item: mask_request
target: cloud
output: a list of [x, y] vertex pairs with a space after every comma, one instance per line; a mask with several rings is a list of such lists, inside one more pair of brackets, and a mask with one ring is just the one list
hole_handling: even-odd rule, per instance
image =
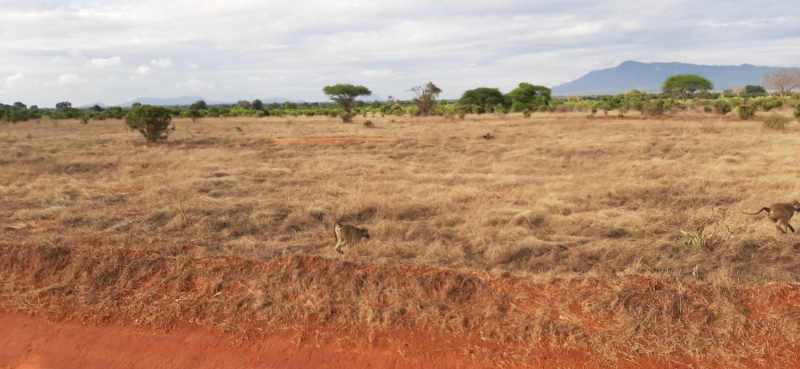
[[143, 65], [139, 66], [134, 72], [140, 75], [144, 76], [148, 74], [153, 69]]
[[17, 73], [13, 75], [6, 78], [4, 86], [9, 89], [13, 90], [19, 88], [24, 87], [24, 75], [21, 73]]
[[181, 84], [179, 83], [174, 86], [177, 88], [183, 88], [188, 89], [194, 91], [211, 90], [215, 89], [214, 88], [213, 84], [207, 84], [197, 79], [191, 79]]
[[193, 64], [195, 63], [191, 64], [190, 65], [189, 64], [190, 68], [194, 69], [198, 69], [201, 67], [197, 64]]
[[83, 87], [87, 85], [88, 83], [87, 79], [82, 79], [76, 74], [64, 74], [58, 77], [58, 85], [63, 87], [70, 88], [74, 88]]
[[369, 71], [365, 71], [361, 72], [361, 74], [367, 77], [374, 78], [396, 78], [400, 76], [396, 73], [392, 71], [384, 70], [367, 70]]
[[247, 80], [251, 82], [265, 82], [269, 81], [269, 78], [267, 77], [263, 77], [249, 76], [251, 77], [247, 77]]
[[118, 55], [113, 57], [104, 59], [102, 58], [94, 58], [89, 61], [89, 64], [93, 66], [102, 68], [112, 66], [117, 66], [122, 64], [122, 60]]
[[168, 58], [159, 58], [158, 60], [154, 59], [150, 61], [150, 65], [153, 66], [161, 68], [168, 68], [172, 65], [172, 61]]

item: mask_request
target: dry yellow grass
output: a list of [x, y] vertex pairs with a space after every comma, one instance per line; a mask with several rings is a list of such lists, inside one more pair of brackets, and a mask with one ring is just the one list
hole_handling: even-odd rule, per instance
[[[504, 270], [547, 278], [581, 275], [647, 274], [665, 277], [747, 285], [800, 280], [800, 234], [780, 235], [765, 218], [740, 214], [773, 203], [800, 199], [800, 163], [796, 160], [800, 131], [794, 122], [783, 130], [763, 129], [759, 119], [749, 121], [690, 113], [659, 120], [630, 115], [624, 119], [586, 119], [584, 114], [536, 114], [528, 120], [519, 115], [468, 115], [464, 121], [433, 117], [358, 117], [352, 125], [327, 117], [177, 119], [169, 141], [147, 146], [140, 134], [126, 129], [121, 121], [35, 121], [0, 125], [0, 240], [7, 243], [62, 245], [93, 239], [125, 248], [178, 253], [183, 245], [206, 246], [205, 256], [236, 256], [262, 259], [303, 254], [335, 257], [331, 224], [338, 219], [368, 228], [372, 237], [358, 250], [362, 262], [379, 265], [414, 264], [477, 270]], [[682, 243], [682, 230], [693, 234], [696, 224], [710, 216], [712, 208], [729, 211], [715, 234], [728, 239], [705, 248]], [[400, 141], [306, 145], [274, 145], [272, 139], [289, 137], [397, 137]], [[489, 131], [497, 138], [488, 141], [480, 137]], [[369, 118], [376, 128], [360, 124]]]

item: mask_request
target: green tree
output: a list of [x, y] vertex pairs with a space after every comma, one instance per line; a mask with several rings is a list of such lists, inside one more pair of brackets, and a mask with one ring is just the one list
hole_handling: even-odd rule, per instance
[[146, 139], [149, 144], [160, 140], [167, 140], [169, 132], [169, 127], [172, 118], [171, 113], [171, 109], [164, 107], [145, 105], [141, 105], [132, 108], [130, 112], [125, 116], [126, 124], [129, 128], [138, 130]]
[[469, 90], [463, 93], [462, 97], [460, 98], [459, 103], [466, 105], [477, 105], [484, 109], [498, 104], [502, 104], [506, 102], [506, 100], [502, 93], [496, 88], [476, 88], [478, 89]]
[[251, 105], [252, 109], [257, 110], [262, 110], [264, 107], [263, 103], [260, 99], [256, 99], [252, 101]]
[[519, 87], [513, 90], [506, 95], [512, 100], [512, 109], [516, 111], [520, 111], [531, 108], [536, 109], [542, 105], [548, 105], [551, 99], [551, 90], [543, 86], [532, 85], [528, 83], [519, 83]]
[[356, 86], [349, 84], [339, 84], [332, 86], [327, 86], [323, 88], [323, 92], [332, 100], [336, 102], [341, 108], [347, 112], [350, 112], [353, 106], [355, 98], [362, 96], [368, 96], [373, 93], [367, 88], [363, 86]]
[[22, 110], [26, 110], [27, 108], [28, 107], [24, 104], [20, 102], [16, 102], [12, 105]]
[[236, 107], [242, 108], [245, 109], [250, 109], [251, 107], [251, 105], [249, 101], [243, 100], [241, 100], [237, 102]]
[[707, 91], [713, 89], [713, 85], [712, 82], [697, 74], [684, 74], [680, 75], [675, 75], [666, 79], [662, 87], [662, 91], [666, 93], [679, 93], [683, 98], [685, 103], [690, 98], [698, 91]]
[[436, 103], [436, 99], [443, 90], [440, 89], [431, 82], [424, 85], [412, 87], [409, 91], [415, 94], [414, 102], [420, 110], [420, 115], [426, 116], [433, 110]]
[[205, 110], [208, 108], [206, 102], [203, 100], [199, 100], [192, 104], [191, 103], [190, 109], [201, 110]]
[[67, 110], [71, 108], [72, 106], [73, 105], [69, 102], [63, 101], [65, 102], [60, 102], [56, 104], [56, 109], [59, 110]]
[[292, 102], [288, 102], [288, 101], [284, 103], [284, 108], [287, 110], [293, 110], [297, 109], [297, 104]]
[[765, 94], [766, 90], [761, 86], [751, 85], [747, 85], [746, 87], [745, 85], [746, 93], [749, 94]]
[[102, 112], [103, 110], [103, 108], [96, 104], [97, 105], [95, 105], [90, 109], [96, 112]]

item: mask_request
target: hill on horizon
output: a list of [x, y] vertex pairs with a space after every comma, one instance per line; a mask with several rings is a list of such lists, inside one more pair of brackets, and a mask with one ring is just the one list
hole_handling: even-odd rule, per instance
[[573, 81], [552, 88], [552, 95], [592, 95], [624, 93], [634, 89], [646, 92], [660, 92], [664, 81], [670, 76], [678, 74], [698, 74], [710, 80], [714, 85], [714, 91], [724, 91], [738, 86], [753, 85], [761, 85], [764, 74], [780, 67], [774, 67], [756, 66], [748, 64], [732, 66], [701, 65], [675, 62], [667, 63], [645, 63], [634, 61], [626, 61], [616, 67], [593, 71]]
[[[115, 105], [113, 106], [128, 107], [137, 102], [148, 105], [164, 106], [183, 105], [190, 105], [199, 100], [204, 100], [208, 105], [227, 104], [236, 104], [236, 101], [211, 101], [199, 96], [183, 96], [175, 98], [166, 98], [142, 97], [126, 102]], [[300, 103], [305, 102], [302, 100], [297, 100], [282, 98], [270, 98], [268, 99], [262, 99], [262, 102], [266, 104], [275, 103], [283, 103], [289, 101], [289, 102]]]

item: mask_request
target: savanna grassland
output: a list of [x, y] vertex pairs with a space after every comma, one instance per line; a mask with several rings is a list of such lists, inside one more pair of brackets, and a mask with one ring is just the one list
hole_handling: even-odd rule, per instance
[[[328, 117], [293, 117], [176, 119], [168, 141], [152, 145], [118, 120], [93, 121], [41, 120], [0, 126], [0, 309], [100, 324], [134, 320], [164, 330], [191, 319], [247, 338], [281, 325], [328, 327], [327, 335], [300, 335], [297, 341], [333, 345], [348, 334], [354, 347], [367, 347], [381, 341], [381, 332], [409, 330], [462, 337], [464, 358], [480, 365], [615, 365], [788, 366], [798, 352], [800, 299], [800, 234], [780, 234], [765, 216], [742, 215], [773, 203], [800, 200], [800, 124], [793, 122], [783, 129], [764, 129], [758, 116], [753, 121], [692, 112], [653, 118], [632, 114], [620, 119], [614, 113], [589, 119], [583, 114], [559, 113], [467, 115], [465, 119], [438, 117], [359, 116], [350, 124]], [[338, 220], [369, 229], [371, 237], [357, 249], [358, 259], [335, 254], [332, 223]], [[396, 141], [319, 144], [278, 144], [280, 138], [381, 137]]]

